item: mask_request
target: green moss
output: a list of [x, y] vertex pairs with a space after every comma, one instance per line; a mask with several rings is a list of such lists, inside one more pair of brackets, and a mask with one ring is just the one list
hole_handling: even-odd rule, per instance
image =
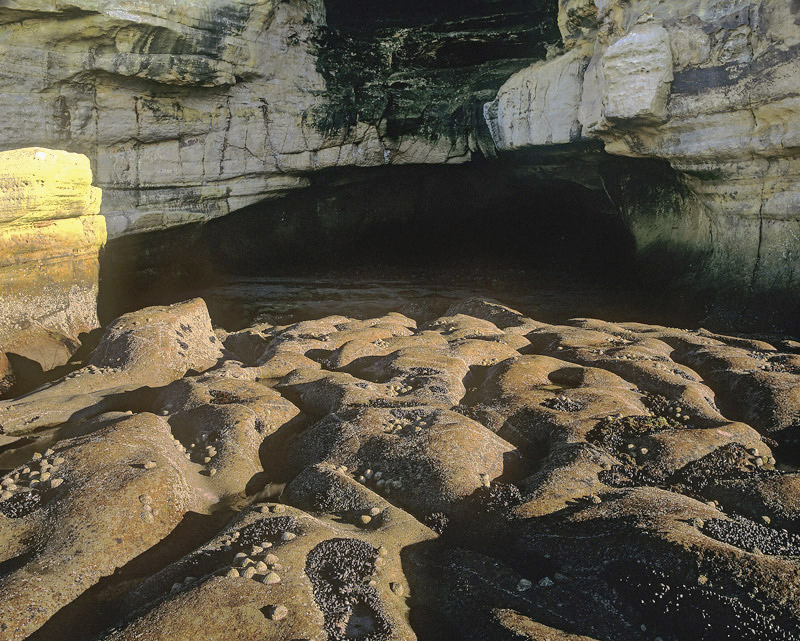
[[512, 74], [544, 56], [548, 45], [558, 41], [556, 2], [521, 13], [503, 13], [499, 8], [494, 15], [466, 17], [460, 20], [413, 27], [383, 27], [379, 24], [369, 31], [361, 24], [355, 29], [319, 29], [315, 38], [318, 70], [326, 82], [325, 102], [305, 116], [308, 123], [326, 133], [350, 130], [358, 121], [378, 125], [387, 136], [417, 135], [432, 138], [464, 139], [471, 130], [483, 127], [482, 105], [492, 99], [503, 82]]

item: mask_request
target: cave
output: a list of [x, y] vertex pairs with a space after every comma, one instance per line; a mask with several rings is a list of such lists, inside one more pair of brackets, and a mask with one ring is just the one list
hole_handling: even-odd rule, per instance
[[183, 2], [0, 2], [0, 442], [0, 641], [250, 640], [475, 641], [795, 641], [800, 638], [800, 94], [800, 3], [796, 0], [404, 0], [194, 0]]
[[[351, 313], [370, 315], [407, 302], [409, 288], [439, 302], [422, 315], [433, 315], [446, 301], [464, 293], [522, 300], [552, 320], [578, 315], [624, 315], [626, 306], [634, 305], [642, 314], [655, 314], [665, 309], [644, 287], [635, 265], [634, 239], [615, 206], [604, 190], [556, 177], [544, 178], [510, 170], [507, 164], [476, 160], [466, 165], [447, 167], [394, 167], [324, 172], [315, 177], [311, 186], [280, 199], [266, 201], [188, 230], [159, 232], [112, 241], [101, 259], [101, 318], [111, 320], [125, 311], [199, 295], [205, 297], [216, 320], [227, 326], [246, 326], [258, 315], [285, 322], [308, 319], [325, 312], [340, 313], [349, 306]], [[302, 287], [315, 291], [319, 299], [292, 306], [292, 291]], [[532, 302], [540, 294], [552, 305]]]

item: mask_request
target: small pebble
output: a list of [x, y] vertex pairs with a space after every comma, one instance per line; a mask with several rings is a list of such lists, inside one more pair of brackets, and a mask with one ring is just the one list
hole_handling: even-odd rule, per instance
[[642, 455], [647, 455], [649, 451], [648, 448], [643, 447], [639, 450]]
[[554, 581], [550, 578], [548, 577], [544, 577], [537, 583], [541, 587], [550, 587], [554, 585]]
[[46, 456], [50, 456], [54, 454], [55, 453], [53, 449], [52, 448], [48, 448], [45, 452], [44, 455]]
[[761, 518], [765, 525], [770, 525], [771, 521], [771, 519], [769, 516], [765, 515], [764, 514]]
[[284, 532], [281, 536], [281, 540], [287, 542], [285, 541], [290, 541], [296, 538], [295, 534], [291, 532]]
[[283, 605], [276, 605], [274, 606], [270, 606], [267, 611], [268, 617], [272, 620], [282, 620], [288, 616], [288, 609]]
[[530, 580], [526, 579], [520, 579], [515, 589], [519, 592], [523, 592], [531, 588], [533, 584]]
[[275, 572], [270, 572], [263, 577], [263, 583], [270, 585], [277, 584], [281, 582], [281, 577]]
[[50, 483], [50, 487], [52, 488], [56, 488], [60, 486], [64, 481], [62, 478], [51, 478]]
[[234, 568], [232, 568], [227, 572], [226, 576], [232, 578], [236, 577], [240, 577], [240, 574], [238, 570]]
[[266, 555], [264, 560], [265, 560], [267, 564], [273, 565], [279, 562], [279, 558], [274, 554], [271, 553]]
[[144, 469], [152, 469], [157, 467], [157, 463], [154, 461], [149, 461], [144, 464]]
[[9, 491], [3, 491], [0, 495], [0, 500], [4, 501], [12, 497], [13, 493]]
[[268, 571], [268, 566], [262, 561], [260, 561], [254, 566], [256, 571], [260, 573], [264, 573]]
[[209, 473], [209, 476], [213, 476], [217, 474], [217, 472], [216, 468], [211, 468], [208, 473]]
[[708, 583], [708, 579], [707, 576], [703, 575], [699, 575], [697, 581], [698, 585], [704, 585]]
[[404, 593], [404, 589], [402, 584], [397, 582], [391, 582], [390, 584], [390, 588], [392, 592], [400, 596]]
[[46, 481], [50, 479], [52, 477], [51, 476], [50, 472], [43, 472], [40, 477], [41, 482], [42, 481]]
[[372, 517], [368, 515], [361, 515], [360, 518], [361, 523], [365, 525], [369, 524], [372, 520]]
[[380, 514], [382, 510], [378, 507], [374, 507], [369, 510], [369, 514], [374, 517]]
[[263, 547], [257, 545], [253, 545], [250, 551], [250, 555], [255, 555], [259, 554], [263, 552]]

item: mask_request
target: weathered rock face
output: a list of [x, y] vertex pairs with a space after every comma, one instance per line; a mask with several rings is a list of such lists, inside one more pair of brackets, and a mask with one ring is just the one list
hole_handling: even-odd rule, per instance
[[[361, 43], [352, 66], [345, 61], [354, 51], [334, 35], [323, 36], [326, 10], [321, 0], [293, 0], [289, 2], [217, 0], [159, 4], [132, 0], [110, 6], [95, 0], [68, 3], [25, 0], [0, 7], [0, 43], [3, 49], [3, 70], [0, 74], [0, 100], [5, 112], [0, 138], [5, 149], [40, 144], [84, 153], [91, 158], [97, 180], [105, 194], [103, 210], [111, 237], [211, 218], [307, 184], [304, 175], [330, 167], [414, 163], [464, 162], [470, 159], [465, 126], [456, 136], [421, 135], [405, 126], [402, 136], [391, 134], [382, 115], [390, 101], [391, 51], [384, 45]], [[485, 100], [508, 75], [526, 63], [503, 67], [502, 60], [483, 89]], [[381, 70], [381, 81], [349, 101], [349, 94], [363, 90], [367, 65]], [[418, 102], [404, 110], [404, 118], [413, 118], [426, 107]], [[501, 25], [489, 38], [503, 39], [510, 27]], [[518, 26], [511, 37], [520, 40]], [[436, 64], [427, 73], [435, 76]]]
[[46, 370], [64, 363], [76, 349], [78, 334], [97, 328], [98, 253], [106, 238], [105, 219], [98, 215], [101, 203], [101, 191], [92, 185], [92, 173], [86, 156], [38, 148], [0, 152], [0, 350], [39, 362]]
[[537, 321], [493, 300], [471, 299], [453, 304], [444, 316], [423, 324], [397, 312], [362, 321], [338, 315], [286, 325], [259, 324], [240, 331], [209, 334], [210, 320], [201, 299], [127, 314], [109, 327], [89, 366], [23, 397], [0, 404], [0, 639], [242, 639], [415, 639], [615, 641], [643, 638], [671, 641], [792, 641], [800, 635], [800, 528], [797, 420], [800, 403], [800, 356], [767, 342], [635, 323], [617, 323], [581, 318], [554, 325]]
[[605, 184], [634, 232], [643, 259], [672, 257], [674, 267], [696, 279], [760, 291], [795, 289], [800, 282], [800, 255], [796, 241], [800, 222], [800, 94], [796, 80], [800, 73], [800, 7], [796, 2], [770, 1], [663, 2], [655, 0], [633, 3], [581, 0], [561, 0], [559, 21], [565, 48], [563, 55], [531, 66], [509, 79], [486, 109], [486, 118], [500, 152], [596, 139], [602, 141], [609, 154], [666, 160], [677, 173], [675, 178], [643, 187], [633, 173]]
[[187, 6], [130, 0], [112, 6], [93, 0], [66, 3], [19, 0], [0, 7], [0, 42], [4, 64], [0, 76], [0, 101], [6, 117], [0, 128], [0, 146], [8, 148], [39, 144], [85, 153], [105, 194], [102, 212], [111, 238], [213, 218], [309, 184], [311, 175], [335, 167], [466, 163], [476, 156], [505, 155], [511, 173], [575, 181], [591, 188], [620, 213], [635, 236], [641, 261], [673, 284], [761, 293], [792, 292], [800, 282], [800, 261], [794, 239], [798, 233], [797, 77], [800, 9], [795, 2], [730, 0], [632, 3], [582, 0], [534, 3], [517, 0], [473, 0], [458, 8], [441, 0], [369, 7], [338, 0], [247, 1], [205, 0]]

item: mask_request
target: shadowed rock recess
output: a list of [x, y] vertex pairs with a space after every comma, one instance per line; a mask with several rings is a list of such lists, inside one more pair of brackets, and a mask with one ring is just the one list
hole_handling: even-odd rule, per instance
[[0, 639], [194, 640], [199, 639], [403, 639], [651, 641], [792, 640], [800, 637], [800, 524], [798, 460], [800, 401], [800, 358], [791, 342], [777, 344], [698, 331], [578, 318], [559, 325], [541, 323], [495, 301], [474, 298], [455, 304], [442, 317], [421, 325], [399, 312], [364, 320], [335, 316], [283, 326], [259, 324], [233, 333], [213, 328], [202, 299], [128, 313], [112, 323], [83, 368], [0, 407]]

